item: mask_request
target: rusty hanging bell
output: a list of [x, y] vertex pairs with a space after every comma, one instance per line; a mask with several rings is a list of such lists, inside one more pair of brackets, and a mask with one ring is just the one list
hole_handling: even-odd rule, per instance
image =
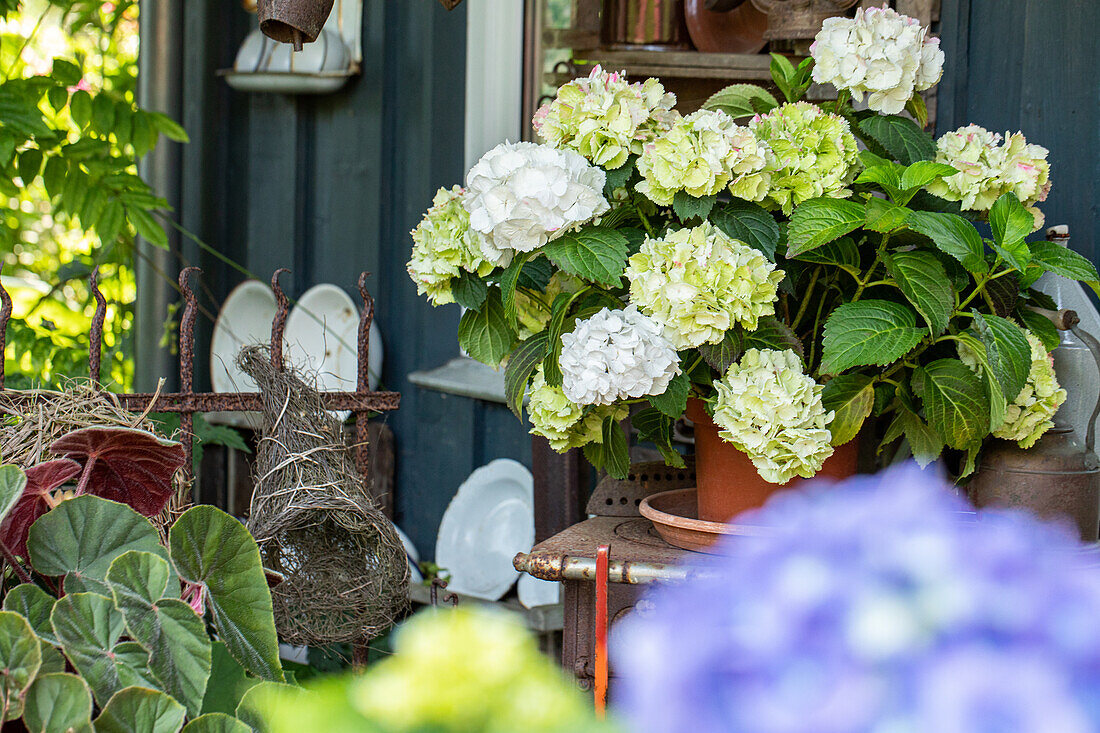
[[[979, 468], [967, 489], [971, 501], [978, 507], [994, 506], [1024, 508], [1043, 518], [1068, 520], [1076, 526], [1083, 542], [1096, 542], [1100, 533], [1100, 461], [1095, 452], [1095, 421], [1100, 412], [1100, 400], [1094, 409], [1083, 444], [1070, 424], [1056, 416], [1055, 426], [1044, 434], [1034, 446], [1026, 450], [1009, 441], [998, 441], [986, 448]], [[1100, 369], [1100, 343], [1092, 335], [1077, 328], [1078, 318], [1073, 311], [1063, 310], [1051, 314], [1056, 325], [1063, 330], [1070, 330], [1089, 347]]]
[[296, 51], [301, 51], [303, 43], [313, 43], [320, 33], [333, 8], [334, 0], [258, 0], [257, 10], [261, 31], [267, 36], [278, 42], [293, 44]]

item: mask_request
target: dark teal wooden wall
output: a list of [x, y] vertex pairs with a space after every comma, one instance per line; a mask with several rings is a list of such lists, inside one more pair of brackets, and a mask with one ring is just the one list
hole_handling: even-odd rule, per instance
[[946, 60], [945, 73], [939, 94], [939, 133], [972, 122], [995, 131], [1022, 131], [1028, 140], [1049, 148], [1053, 187], [1046, 203], [1040, 205], [1048, 224], [1069, 224], [1072, 246], [1096, 262], [1100, 257], [1098, 197], [1100, 193], [1100, 44], [1100, 0], [942, 0], [941, 33]]
[[[358, 273], [367, 269], [385, 344], [384, 383], [403, 394], [401, 409], [389, 417], [397, 442], [397, 520], [426, 555], [432, 555], [438, 522], [453, 492], [471, 470], [496, 457], [512, 457], [530, 465], [530, 441], [519, 422], [503, 407], [422, 390], [406, 382], [408, 372], [437, 366], [456, 355], [457, 305], [434, 310], [419, 297], [404, 270], [411, 244], [409, 235], [439, 186], [462, 182], [466, 18], [463, 8], [447, 13], [433, 0], [365, 0], [363, 73], [339, 93], [319, 97], [248, 94], [232, 91], [215, 72], [230, 66], [237, 48], [254, 21], [234, 1], [188, 0], [185, 34], [184, 122], [193, 139], [185, 148], [180, 213], [183, 225], [228, 256], [264, 278], [281, 265], [294, 271], [284, 279], [292, 296], [319, 282], [334, 282], [353, 294]], [[221, 298], [244, 276], [185, 242], [187, 259], [203, 263], [211, 297]]]

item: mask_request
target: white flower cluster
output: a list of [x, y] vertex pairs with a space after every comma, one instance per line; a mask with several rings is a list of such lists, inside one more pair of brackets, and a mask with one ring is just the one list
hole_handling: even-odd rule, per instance
[[449, 190], [441, 187], [435, 195], [432, 206], [411, 234], [414, 244], [407, 270], [420, 295], [426, 295], [431, 303], [436, 306], [453, 303], [452, 281], [464, 271], [484, 277], [494, 269], [492, 264], [485, 261], [481, 255], [481, 235], [470, 229], [468, 212], [462, 207], [463, 191], [458, 185]]
[[944, 55], [939, 46], [939, 39], [929, 36], [918, 20], [898, 13], [885, 6], [858, 9], [854, 18], [834, 17], [825, 20], [809, 51], [815, 61], [813, 80], [819, 83], [829, 83], [839, 89], [848, 90], [858, 103], [867, 92], [869, 108], [886, 114], [899, 114], [914, 93], [927, 89], [938, 82], [942, 74]]
[[750, 129], [737, 125], [729, 115], [719, 110], [699, 110], [674, 123], [671, 128], [653, 142], [646, 145], [638, 162], [638, 170], [645, 179], [637, 185], [637, 190], [659, 205], [671, 205], [677, 191], [684, 191], [695, 198], [715, 195], [728, 185], [734, 187], [743, 179], [759, 173], [765, 167], [767, 146], [759, 142]]
[[575, 150], [597, 165], [609, 170], [621, 167], [631, 153], [641, 154], [643, 145], [669, 126], [679, 115], [672, 110], [676, 100], [674, 95], [666, 92], [658, 79], [650, 78], [643, 83], [628, 83], [623, 72], [605, 72], [598, 64], [587, 77], [576, 79], [560, 87], [554, 100], [537, 111], [533, 120], [533, 127], [543, 140], [555, 148]]
[[720, 430], [721, 437], [749, 456], [761, 477], [772, 483], [785, 484], [797, 476], [812, 478], [833, 451], [829, 426], [835, 413], [825, 411], [821, 401], [822, 387], [803, 371], [801, 359], [792, 351], [750, 349], [713, 385], [717, 393], [713, 417]]
[[671, 380], [680, 372], [678, 354], [662, 333], [660, 326], [632, 305], [622, 310], [603, 309], [587, 320], [580, 322], [572, 333], [563, 334], [559, 364], [563, 377], [563, 391], [570, 401], [583, 405], [609, 405], [623, 399], [664, 394]]
[[928, 186], [930, 192], [945, 199], [960, 202], [964, 210], [988, 211], [1001, 195], [1011, 191], [1026, 206], [1036, 219], [1036, 230], [1042, 226], [1044, 217], [1035, 204], [1045, 200], [1050, 189], [1048, 150], [1042, 146], [1028, 143], [1022, 133], [999, 135], [977, 125], [971, 124], [945, 134], [937, 141], [937, 162], [948, 164], [957, 169], [958, 173], [936, 181]]
[[759, 252], [746, 244], [731, 238], [707, 221], [700, 226], [668, 233], [661, 239], [646, 239], [639, 252], [630, 257], [625, 274], [630, 281], [630, 301], [656, 320], [664, 329], [665, 335], [677, 350], [721, 341], [727, 331], [739, 324], [749, 331], [757, 329], [759, 317], [773, 315], [778, 286], [785, 274]]
[[588, 221], [608, 211], [609, 205], [603, 195], [605, 171], [590, 165], [579, 153], [526, 142], [500, 144], [484, 155], [467, 174], [467, 193], [464, 204], [470, 215], [470, 227], [483, 235], [482, 248], [485, 259], [497, 265], [507, 266], [515, 252], [533, 251], [570, 228]]
[[560, 452], [594, 443], [602, 443], [602, 424], [607, 417], [612, 417], [617, 421], [624, 419], [628, 413], [628, 408], [624, 405], [601, 406], [586, 410], [583, 406], [569, 399], [561, 388], [546, 383], [544, 372], [541, 365], [534, 375], [530, 388], [528, 408], [531, 425], [530, 434], [546, 437], [553, 450]]

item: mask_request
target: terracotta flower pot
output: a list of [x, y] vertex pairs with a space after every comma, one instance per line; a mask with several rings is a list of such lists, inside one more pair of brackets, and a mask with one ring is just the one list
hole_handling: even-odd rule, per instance
[[[761, 477], [748, 456], [720, 437], [718, 427], [707, 413], [701, 400], [691, 399], [685, 414], [695, 425], [696, 470], [699, 520], [725, 522], [745, 510], [762, 506], [772, 494], [797, 484], [804, 479], [797, 478], [783, 485], [772, 484]], [[847, 478], [857, 473], [858, 438], [844, 445], [837, 447], [817, 475], [837, 479]]]

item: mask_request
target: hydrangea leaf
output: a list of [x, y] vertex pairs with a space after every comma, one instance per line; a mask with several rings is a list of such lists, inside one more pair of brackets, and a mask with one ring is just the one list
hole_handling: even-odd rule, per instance
[[711, 95], [703, 105], [703, 109], [719, 110], [724, 112], [735, 119], [747, 117], [773, 109], [779, 105], [775, 97], [761, 87], [753, 84], [742, 84], [730, 85]]
[[602, 426], [602, 443], [590, 443], [584, 446], [583, 451], [585, 456], [594, 467], [604, 470], [612, 477], [618, 479], [625, 479], [629, 471], [629, 451], [626, 437], [621, 427], [614, 417], [609, 416], [604, 419]]
[[993, 306], [994, 313], [999, 316], [1006, 317], [1014, 311], [1019, 300], [1020, 295], [1018, 273], [1010, 272], [1006, 275], [1000, 275], [994, 279], [987, 281], [985, 289]]
[[470, 357], [495, 368], [511, 350], [516, 338], [516, 334], [506, 317], [499, 289], [490, 290], [480, 311], [467, 310], [460, 320], [458, 331], [459, 344]]
[[859, 129], [903, 164], [907, 166], [922, 160], [934, 160], [936, 152], [935, 141], [932, 136], [926, 133], [913, 121], [897, 115], [872, 115], [860, 121]]
[[905, 356], [920, 340], [925, 332], [916, 327], [916, 314], [912, 309], [902, 304], [884, 300], [864, 300], [840, 305], [828, 318], [824, 331], [821, 372], [835, 375], [851, 367], [873, 365], [884, 366]]
[[134, 686], [120, 690], [112, 696], [94, 722], [95, 733], [177, 733], [182, 726], [186, 715], [186, 709], [168, 695], [160, 691]]
[[1035, 227], [1035, 217], [1022, 205], [1014, 193], [1008, 192], [999, 197], [990, 209], [989, 220], [995, 243], [1008, 250], [1014, 250], [1031, 234]]
[[697, 347], [700, 354], [706, 362], [720, 374], [724, 374], [731, 364], [736, 362], [744, 350], [742, 333], [740, 329], [734, 329], [726, 332], [722, 340], [715, 344], [703, 344]]
[[686, 465], [682, 455], [672, 447], [672, 427], [673, 419], [664, 414], [655, 407], [647, 407], [634, 414], [631, 418], [631, 424], [638, 432], [640, 440], [652, 442], [661, 453], [666, 465], [681, 469]]
[[528, 261], [520, 272], [517, 286], [541, 291], [546, 289], [555, 271], [554, 267], [547, 258], [539, 256]]
[[983, 345], [992, 370], [1003, 391], [1005, 398], [1010, 402], [1014, 400], [1025, 385], [1031, 366], [1031, 348], [1024, 332], [1019, 326], [1005, 318], [988, 314], [984, 315], [975, 310], [973, 323], [979, 339]]
[[1047, 241], [1037, 241], [1030, 244], [1031, 262], [1045, 270], [1067, 278], [1093, 283], [1099, 279], [1095, 265], [1082, 255], [1066, 247], [1056, 243]]
[[56, 599], [37, 585], [30, 583], [23, 583], [11, 589], [3, 599], [3, 610], [17, 613], [26, 618], [38, 636], [44, 641], [50, 644], [58, 644], [50, 620], [50, 616]]
[[921, 160], [913, 163], [905, 168], [900, 180], [901, 188], [907, 190], [924, 187], [935, 180], [959, 173], [956, 169], [949, 165], [928, 160]]
[[887, 433], [883, 440], [884, 446], [903, 434], [908, 442], [910, 450], [914, 458], [922, 468], [938, 459], [944, 447], [944, 442], [940, 435], [922, 419], [904, 406], [899, 406], [895, 420], [888, 429]]
[[488, 287], [483, 279], [469, 272], [463, 271], [451, 282], [451, 291], [456, 303], [469, 310], [479, 310], [486, 299], [488, 292]]
[[711, 222], [728, 236], [745, 243], [761, 252], [770, 260], [774, 262], [776, 249], [780, 238], [780, 229], [772, 214], [758, 204], [734, 198], [731, 202], [712, 211], [710, 215]]
[[682, 371], [670, 380], [666, 390], [663, 394], [649, 396], [649, 402], [664, 414], [673, 418], [677, 418], [683, 414], [691, 388], [691, 383], [686, 373]]
[[910, 229], [930, 238], [938, 249], [956, 259], [971, 273], [984, 273], [989, 269], [984, 256], [984, 247], [980, 234], [971, 222], [956, 214], [921, 211], [914, 211], [908, 216], [907, 225]]
[[786, 324], [773, 316], [768, 316], [760, 319], [756, 330], [743, 333], [743, 349], [755, 348], [759, 349], [790, 350], [795, 352], [800, 358], [804, 358], [804, 348], [802, 342]]
[[969, 333], [958, 334], [959, 341], [969, 348], [977, 362], [978, 370], [983, 380], [990, 405], [989, 420], [989, 430], [993, 431], [997, 429], [1003, 424], [1008, 404], [1001, 384], [998, 380], [982, 342]]
[[1027, 329], [1041, 341], [1048, 352], [1060, 345], [1060, 335], [1058, 330], [1048, 317], [1042, 314], [1026, 308], [1020, 308], [1015, 312]]
[[74, 730], [90, 730], [91, 716], [93, 709], [92, 695], [86, 683], [78, 675], [63, 673], [52, 673], [38, 676], [28, 691], [25, 703], [24, 722], [29, 730], [50, 733]]
[[862, 226], [865, 221], [864, 207], [853, 201], [823, 197], [808, 200], [795, 208], [790, 220], [788, 235], [788, 257], [794, 257], [832, 241]]
[[887, 256], [885, 262], [887, 269], [905, 296], [927, 323], [935, 335], [942, 334], [948, 327], [955, 303], [955, 298], [951, 283], [943, 266], [935, 256], [928, 252], [914, 251], [903, 251]]
[[28, 621], [17, 613], [9, 611], [0, 611], [0, 704], [3, 714], [0, 720], [11, 720], [18, 717], [22, 712], [24, 696], [38, 672], [42, 661], [40, 645], [38, 638]]
[[604, 227], [589, 227], [578, 232], [570, 232], [548, 243], [543, 249], [546, 256], [563, 270], [606, 287], [621, 287], [621, 277], [626, 266], [628, 243], [626, 237], [614, 230]]
[[913, 386], [922, 401], [928, 422], [943, 438], [946, 444], [953, 448], [965, 450], [981, 442], [989, 432], [990, 416], [990, 401], [981, 379], [960, 360], [944, 357], [914, 371]]
[[861, 374], [848, 374], [835, 377], [825, 384], [821, 395], [822, 403], [826, 411], [834, 411], [834, 418], [829, 424], [829, 428], [832, 433], [832, 446], [839, 446], [849, 442], [856, 437], [873, 408], [875, 396], [873, 380], [868, 376]]
[[570, 320], [567, 315], [574, 302], [584, 291], [572, 294], [562, 292], [556, 296], [551, 308], [551, 317], [547, 325], [546, 331], [548, 335], [548, 348], [543, 363], [543, 370], [546, 383], [551, 386], [558, 387], [562, 385], [562, 375], [558, 361], [561, 353], [562, 346], [561, 337], [563, 333], [573, 331], [577, 318], [576, 313]]
[[523, 399], [531, 376], [545, 357], [548, 349], [548, 333], [544, 330], [522, 342], [511, 355], [505, 370], [504, 381], [506, 404], [517, 417], [522, 420], [522, 409]]
[[673, 209], [677, 217], [685, 223], [697, 218], [704, 219], [709, 215], [717, 199], [715, 195], [699, 197], [692, 196], [683, 191], [678, 191], [673, 198]]
[[860, 256], [858, 248], [852, 238], [845, 236], [797, 256], [797, 260], [810, 263], [836, 266], [845, 269], [858, 269], [860, 264]]
[[904, 226], [911, 210], [880, 198], [870, 198], [866, 204], [865, 219], [865, 227], [880, 233], [890, 233]]
[[901, 178], [904, 167], [895, 162], [880, 158], [865, 150], [860, 156], [862, 161], [868, 158], [877, 159], [876, 164], [867, 166], [857, 177], [853, 183], [858, 184], [876, 184], [889, 195], [892, 200], [897, 201], [903, 197]]
[[622, 165], [617, 168], [606, 171], [605, 188], [605, 193], [611, 198], [611, 194], [615, 189], [625, 187], [635, 169], [636, 156], [630, 156]]
[[183, 513], [169, 531], [170, 555], [184, 581], [205, 587], [218, 635], [237, 659], [251, 672], [266, 679], [283, 680], [278, 652], [278, 641], [274, 624], [271, 596], [261, 562], [258, 546], [248, 531], [238, 520], [212, 506], [195, 506]]

